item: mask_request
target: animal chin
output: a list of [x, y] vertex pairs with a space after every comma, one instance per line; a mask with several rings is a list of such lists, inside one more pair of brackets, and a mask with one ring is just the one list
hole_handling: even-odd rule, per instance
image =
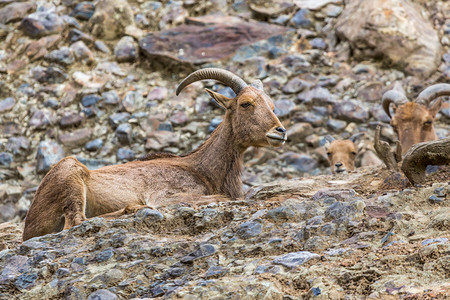
[[335, 172], [338, 173], [346, 173], [346, 169], [336, 169]]
[[270, 133], [266, 135], [266, 137], [268, 142], [271, 146], [278, 147], [284, 144], [286, 140], [286, 138], [287, 137], [278, 135], [276, 134]]

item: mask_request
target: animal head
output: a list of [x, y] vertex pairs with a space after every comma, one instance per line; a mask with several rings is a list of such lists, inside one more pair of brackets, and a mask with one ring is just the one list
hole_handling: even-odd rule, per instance
[[[450, 95], [450, 84], [436, 84], [427, 88], [421, 92], [415, 101], [409, 102], [405, 95], [400, 92], [393, 90], [387, 91], [382, 98], [382, 105], [385, 112], [391, 119], [391, 124], [394, 130], [397, 134], [402, 148], [402, 155], [406, 153], [412, 145], [422, 142], [436, 140], [437, 138], [435, 131], [434, 124], [435, 117], [440, 108], [442, 103], [441, 98], [430, 105], [431, 101], [441, 96]], [[392, 118], [389, 109], [392, 103], [394, 114]]]
[[274, 113], [274, 104], [272, 100], [264, 91], [261, 81], [257, 80], [248, 85], [240, 78], [231, 72], [222, 69], [212, 68], [206, 68], [194, 72], [184, 79], [177, 88], [176, 94], [178, 95], [184, 87], [192, 83], [200, 80], [211, 79], [216, 80], [230, 87], [236, 94], [236, 98], [229, 98], [225, 96], [208, 89], [205, 89], [213, 99], [226, 111], [224, 120], [230, 122], [236, 142], [239, 147], [246, 148], [250, 146], [260, 147], [269, 145], [274, 146], [281, 146], [287, 139], [286, 131], [282, 124]]
[[327, 140], [324, 146], [327, 152], [328, 159], [330, 164], [331, 170], [333, 174], [338, 173], [346, 172], [355, 170], [355, 159], [359, 150], [355, 144], [356, 140], [360, 138], [364, 133], [359, 133], [346, 140], [335, 140], [332, 136], [328, 135], [324, 138]]

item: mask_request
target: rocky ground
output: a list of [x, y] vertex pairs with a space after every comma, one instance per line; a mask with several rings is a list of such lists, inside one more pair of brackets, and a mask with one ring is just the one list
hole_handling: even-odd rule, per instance
[[[449, 171], [445, 168], [429, 176], [427, 185], [411, 188], [401, 176], [384, 171], [373, 150], [373, 133], [376, 126], [382, 124], [382, 139], [391, 142], [397, 139], [379, 102], [383, 93], [392, 88], [403, 89], [410, 100], [431, 83], [450, 82], [450, 1], [342, 1], [338, 0], [262, 1], [133, 1], [110, 0], [92, 1], [64, 0], [23, 1], [1, 0], [0, 9], [0, 203], [0, 259], [0, 298], [97, 299], [161, 297], [210, 298], [362, 298], [443, 298], [449, 294]], [[68, 231], [20, 243], [22, 222], [39, 182], [50, 166], [66, 155], [74, 155], [91, 169], [132, 160], [149, 153], [164, 151], [179, 154], [194, 150], [221, 121], [222, 112], [202, 89], [208, 87], [232, 97], [233, 91], [214, 82], [196, 83], [175, 97], [175, 87], [190, 71], [209, 66], [229, 69], [247, 81], [261, 79], [268, 94], [274, 99], [277, 114], [288, 130], [289, 141], [280, 149], [250, 149], [246, 155], [243, 178], [247, 195], [243, 200], [204, 205], [164, 207], [115, 220], [93, 219]], [[323, 145], [325, 135], [344, 138], [363, 131], [357, 173], [331, 177]], [[449, 137], [450, 105], [446, 98], [435, 123], [438, 137]]]

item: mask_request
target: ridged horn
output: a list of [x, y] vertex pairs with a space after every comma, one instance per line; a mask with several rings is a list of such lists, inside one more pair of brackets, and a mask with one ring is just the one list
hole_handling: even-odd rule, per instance
[[415, 102], [423, 105], [428, 106], [430, 102], [438, 97], [443, 96], [450, 96], [450, 84], [443, 83], [439, 83], [431, 86], [422, 91], [418, 96]]
[[398, 106], [407, 102], [408, 102], [408, 100], [404, 94], [399, 92], [395, 90], [389, 90], [383, 94], [382, 101], [382, 106], [384, 110], [389, 117], [390, 118], [392, 118], [390, 113], [389, 110], [390, 104], [393, 103], [397, 105]]
[[176, 96], [187, 86], [192, 83], [202, 80], [209, 79], [216, 80], [231, 88], [237, 96], [241, 90], [247, 86], [244, 80], [243, 80], [232, 72], [223, 69], [215, 68], [207, 68], [201, 69], [196, 71], [192, 73], [183, 80], [178, 86], [176, 92]]

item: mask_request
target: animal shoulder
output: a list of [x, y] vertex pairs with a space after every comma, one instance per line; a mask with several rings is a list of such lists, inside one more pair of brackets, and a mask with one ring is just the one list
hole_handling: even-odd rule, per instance
[[179, 157], [179, 156], [174, 154], [168, 153], [151, 153], [153, 154], [148, 154], [142, 157], [137, 159], [139, 161], [146, 161], [158, 159], [170, 158]]

